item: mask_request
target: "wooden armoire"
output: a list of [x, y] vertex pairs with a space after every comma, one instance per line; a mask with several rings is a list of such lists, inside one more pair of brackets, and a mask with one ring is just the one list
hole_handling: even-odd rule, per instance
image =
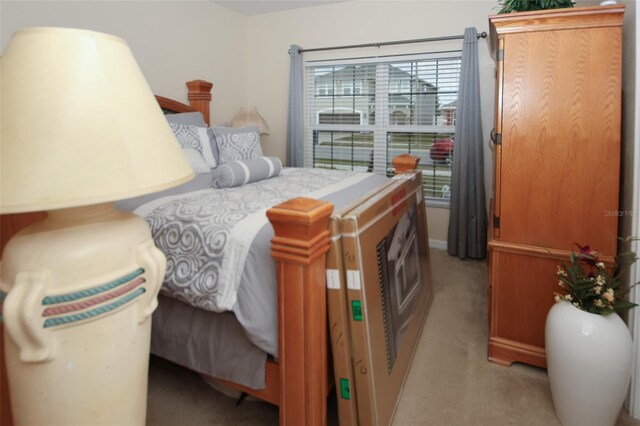
[[618, 225], [621, 115], [622, 27], [624, 5], [614, 5], [537, 11], [490, 16], [492, 54], [496, 62], [496, 96], [495, 129], [491, 132], [494, 154], [494, 198], [491, 204], [489, 238], [489, 332], [488, 355], [490, 361], [505, 365], [516, 361], [546, 367], [544, 333], [546, 315], [554, 302], [554, 293], [559, 290], [556, 274], [557, 265], [568, 258], [576, 243], [590, 246], [601, 253], [605, 264], [612, 265], [616, 254]]

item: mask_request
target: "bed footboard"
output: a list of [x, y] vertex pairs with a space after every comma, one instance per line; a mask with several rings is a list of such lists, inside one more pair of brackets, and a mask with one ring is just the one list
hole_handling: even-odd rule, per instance
[[279, 405], [280, 425], [325, 425], [328, 388], [327, 317], [325, 277], [325, 255], [330, 246], [328, 223], [334, 206], [330, 203], [306, 198], [296, 198], [269, 209], [267, 215], [273, 226], [275, 233], [272, 243], [272, 256], [277, 261], [278, 287], [280, 401]]

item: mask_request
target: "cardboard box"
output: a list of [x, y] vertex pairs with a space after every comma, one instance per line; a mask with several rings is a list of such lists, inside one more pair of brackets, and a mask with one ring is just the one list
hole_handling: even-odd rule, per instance
[[[357, 417], [359, 425], [387, 425], [391, 422], [419, 340], [433, 296], [431, 284], [426, 216], [420, 171], [397, 176], [385, 187], [375, 195], [341, 216], [342, 249], [346, 287], [346, 301], [348, 326], [343, 325], [341, 330], [348, 330], [351, 339], [352, 381], [351, 394], [357, 408]], [[343, 361], [334, 357], [334, 367]]]
[[[332, 361], [337, 398], [338, 415], [340, 426], [358, 426], [357, 405], [351, 355], [351, 335], [349, 327], [349, 310], [347, 304], [346, 281], [344, 266], [342, 246], [342, 217], [361, 204], [368, 198], [376, 195], [371, 193], [365, 195], [340, 211], [332, 213], [329, 226], [331, 237], [331, 245], [326, 260], [327, 303], [329, 325], [329, 336], [331, 343]], [[376, 193], [393, 184], [391, 180], [384, 187], [376, 189]]]

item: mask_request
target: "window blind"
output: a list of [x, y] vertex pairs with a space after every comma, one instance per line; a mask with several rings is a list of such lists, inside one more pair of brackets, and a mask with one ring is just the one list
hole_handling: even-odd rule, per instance
[[461, 58], [460, 51], [406, 57], [370, 58], [340, 61], [310, 62], [306, 64], [307, 118], [305, 142], [305, 166], [371, 172], [393, 175], [394, 171], [391, 161], [398, 154], [409, 153], [420, 157], [426, 199], [433, 204], [448, 205], [450, 194], [451, 169]]

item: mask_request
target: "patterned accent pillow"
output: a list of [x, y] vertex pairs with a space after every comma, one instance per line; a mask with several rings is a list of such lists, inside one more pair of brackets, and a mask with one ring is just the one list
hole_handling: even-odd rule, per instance
[[183, 149], [193, 149], [199, 152], [205, 160], [207, 165], [211, 168], [215, 168], [217, 164], [212, 152], [208, 137], [206, 128], [176, 123], [169, 123], [170, 126], [178, 142]]
[[220, 164], [262, 157], [263, 155], [260, 144], [259, 130], [254, 126], [249, 126], [242, 128], [213, 127], [213, 130], [218, 148]]
[[273, 157], [261, 157], [240, 161], [234, 161], [221, 165], [213, 170], [213, 177], [212, 186], [215, 188], [227, 188], [234, 187], [278, 176], [282, 168], [282, 164], [279, 158]]
[[212, 152], [217, 165], [219, 162], [219, 157], [218, 150], [212, 130], [205, 122], [202, 113], [198, 112], [191, 112], [189, 113], [180, 113], [174, 114], [170, 113], [165, 115], [166, 120], [171, 123], [190, 125], [207, 128], [207, 133]]

